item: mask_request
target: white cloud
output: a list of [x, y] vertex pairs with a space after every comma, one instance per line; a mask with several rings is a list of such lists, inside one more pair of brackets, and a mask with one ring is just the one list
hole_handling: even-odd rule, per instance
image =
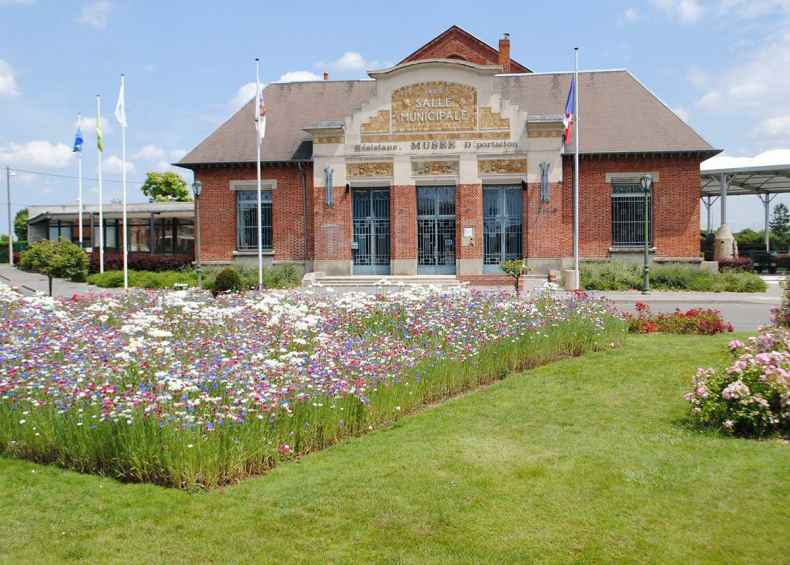
[[709, 78], [707, 73], [697, 67], [691, 67], [687, 73], [687, 78], [689, 81], [695, 88], [702, 89], [706, 88], [709, 84]]
[[144, 146], [134, 154], [132, 156], [132, 160], [153, 160], [162, 159], [165, 155], [165, 151], [161, 148], [153, 144], [149, 144]]
[[651, 0], [652, 4], [674, 18], [683, 23], [692, 23], [698, 21], [702, 16], [703, 12], [703, 8], [699, 0]]
[[6, 163], [12, 167], [18, 167], [23, 168], [27, 167], [62, 168], [70, 164], [73, 158], [72, 147], [61, 143], [56, 144], [42, 140], [37, 140], [22, 144], [12, 143], [0, 146], [0, 163]]
[[187, 153], [187, 150], [181, 149], [170, 150], [170, 158], [174, 161], [178, 161], [182, 159]]
[[[278, 82], [296, 82], [315, 81], [322, 80], [322, 77], [310, 71], [302, 70], [298, 71], [291, 71], [284, 74], [279, 78]], [[252, 91], [254, 96], [255, 88], [254, 90], [254, 83]]]
[[[256, 96], [256, 82], [250, 82], [241, 86], [231, 100], [230, 105], [234, 111], [237, 111]], [[260, 87], [265, 88], [264, 83]]]
[[14, 96], [20, 93], [13, 69], [10, 64], [0, 58], [0, 96]]
[[365, 70], [367, 63], [360, 53], [351, 51], [347, 51], [338, 59], [332, 63], [332, 68], [343, 71]]
[[758, 124], [753, 133], [758, 136], [777, 137], [785, 137], [790, 139], [790, 115], [783, 115], [764, 119]]
[[640, 16], [639, 11], [635, 8], [629, 7], [624, 11], [623, 15], [623, 19], [627, 22], [635, 22], [639, 20]]
[[723, 104], [724, 98], [720, 92], [716, 90], [711, 90], [701, 97], [696, 103], [697, 106], [704, 110], [711, 111], [717, 111], [723, 109]]
[[85, 24], [100, 30], [106, 28], [111, 8], [110, 0], [95, 0], [82, 7], [81, 13], [79, 18], [77, 18], [77, 22]]
[[[103, 163], [104, 169], [106, 172], [121, 174], [123, 167], [123, 163], [121, 158], [115, 155], [110, 155], [109, 157], [105, 158]], [[127, 160], [126, 167], [127, 175], [135, 172], [136, 168], [133, 162]]]
[[[95, 133], [97, 120], [95, 117], [87, 117], [83, 116], [80, 121], [81, 127], [84, 135]], [[103, 132], [105, 136], [112, 132], [113, 130], [110, 122], [103, 116], [101, 121], [103, 128]], [[77, 125], [75, 119], [75, 127]]]

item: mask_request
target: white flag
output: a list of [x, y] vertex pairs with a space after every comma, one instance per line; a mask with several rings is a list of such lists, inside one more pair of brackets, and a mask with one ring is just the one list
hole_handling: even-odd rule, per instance
[[124, 75], [121, 75], [121, 83], [120, 90], [114, 113], [116, 119], [121, 127], [127, 127], [127, 122], [125, 108], [125, 80]]
[[265, 138], [266, 122], [266, 109], [262, 92], [262, 87], [260, 82], [259, 63], [256, 58], [256, 92], [255, 111], [255, 120], [257, 132], [260, 139]]

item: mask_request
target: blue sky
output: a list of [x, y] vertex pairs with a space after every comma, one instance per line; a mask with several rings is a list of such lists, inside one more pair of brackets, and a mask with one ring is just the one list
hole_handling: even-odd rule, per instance
[[[254, 57], [262, 57], [264, 81], [319, 78], [325, 68], [333, 78], [365, 78], [365, 69], [391, 65], [455, 23], [495, 47], [502, 32], [511, 33], [512, 57], [536, 71], [570, 70], [573, 46], [580, 45], [582, 69], [627, 68], [715, 146], [726, 150], [728, 156], [753, 156], [764, 152], [790, 149], [790, 0], [667, 0], [571, 2], [531, 2], [401, 1], [387, 5], [368, 1], [312, 2], [145, 0], [0, 0], [0, 165], [62, 175], [76, 175], [76, 161], [70, 151], [77, 111], [94, 118], [96, 93], [101, 93], [107, 123], [104, 175], [109, 182], [120, 178], [120, 132], [112, 117], [121, 72], [126, 73], [130, 202], [144, 200], [138, 188], [147, 171], [165, 169], [227, 118], [244, 99], [254, 95]], [[76, 203], [76, 180], [20, 172], [12, 180], [14, 210], [35, 203]], [[729, 208], [730, 223], [736, 228], [759, 224], [762, 216], [756, 197], [732, 199]], [[93, 132], [87, 123], [84, 168], [86, 177], [95, 177], [97, 158]], [[105, 199], [120, 198], [120, 183], [106, 182]], [[1, 193], [0, 233], [6, 233], [4, 174]], [[87, 180], [85, 201], [96, 201], [95, 182]]]

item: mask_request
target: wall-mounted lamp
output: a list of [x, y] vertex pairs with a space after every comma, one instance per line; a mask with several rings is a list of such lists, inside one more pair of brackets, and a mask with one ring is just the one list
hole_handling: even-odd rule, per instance
[[528, 187], [527, 181], [523, 180], [521, 182], [521, 187], [523, 191], [527, 191]]
[[345, 192], [348, 193], [349, 193], [351, 188], [349, 183], [348, 182], [345, 186]]
[[334, 206], [333, 185], [333, 169], [327, 165], [323, 170], [325, 177], [325, 199], [327, 206], [331, 208]]

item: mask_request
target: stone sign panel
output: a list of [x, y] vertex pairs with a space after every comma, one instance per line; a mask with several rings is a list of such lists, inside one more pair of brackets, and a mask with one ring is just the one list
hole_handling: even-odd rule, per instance
[[393, 92], [391, 101], [392, 121], [392, 132], [397, 133], [463, 131], [475, 130], [477, 126], [477, 93], [475, 88], [467, 85], [438, 81], [430, 81], [401, 87]]

